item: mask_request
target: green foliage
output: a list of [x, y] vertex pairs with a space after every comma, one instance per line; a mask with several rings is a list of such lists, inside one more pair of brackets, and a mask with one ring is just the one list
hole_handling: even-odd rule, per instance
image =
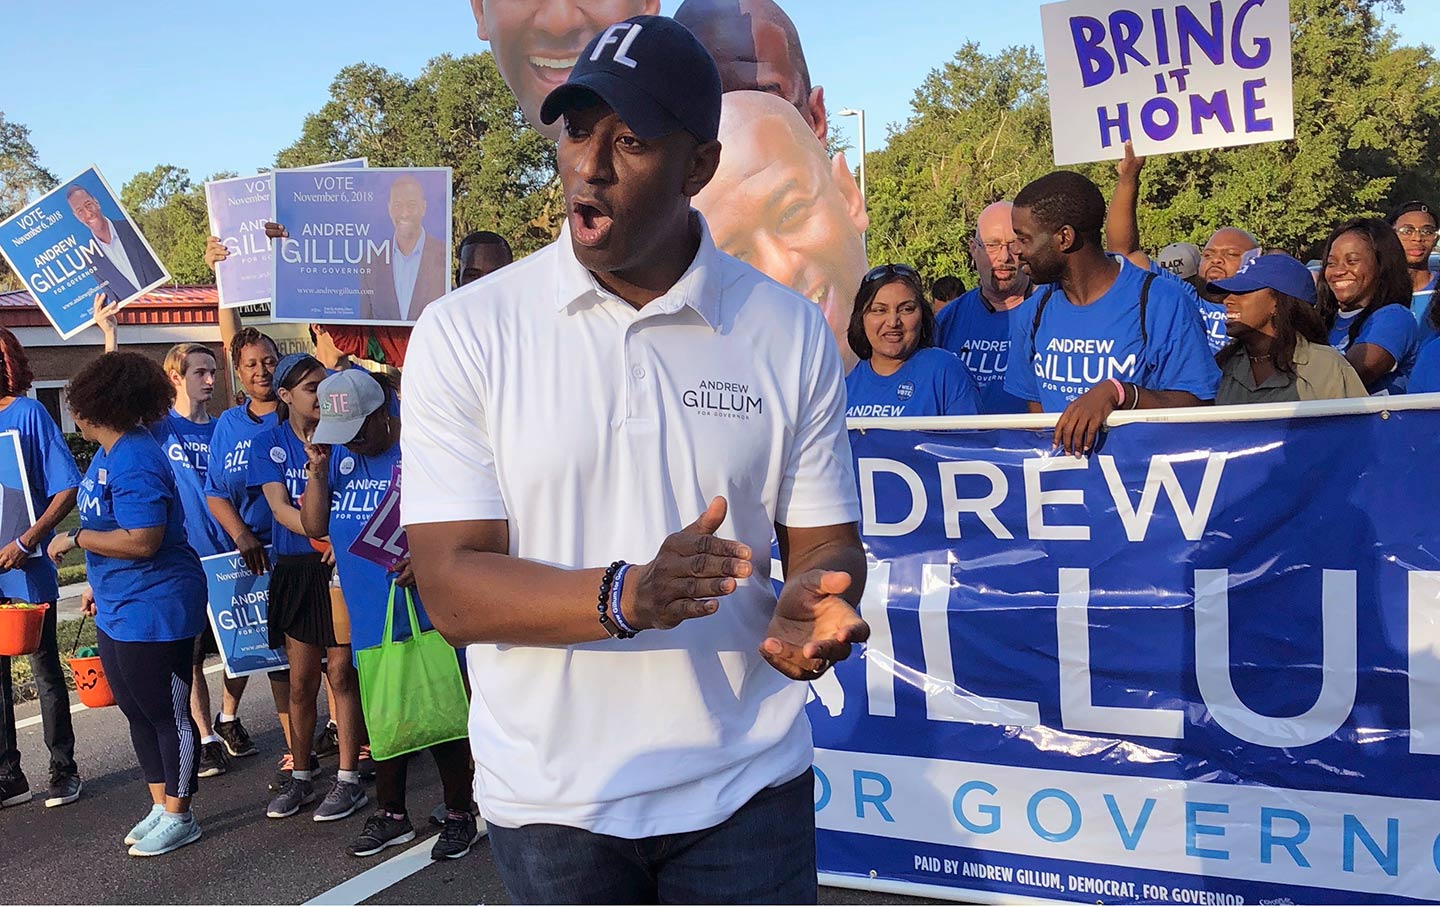
[[[52, 173], [40, 165], [37, 152], [30, 140], [28, 128], [21, 124], [6, 120], [0, 110], [0, 221], [5, 219], [57, 184], [57, 180]], [[18, 289], [22, 284], [4, 260], [0, 258], [0, 291]]]
[[[170, 165], [161, 165], [135, 176], [121, 189], [121, 202], [177, 284], [213, 284], [213, 274], [204, 263], [203, 256], [209, 225], [203, 184], [193, 182], [186, 170]], [[232, 174], [221, 174], [214, 178], [222, 178]]]
[[454, 242], [472, 230], [490, 229], [508, 238], [519, 255], [552, 241], [563, 218], [563, 201], [555, 175], [555, 144], [528, 126], [488, 52], [457, 57], [446, 55], [432, 59], [414, 81], [371, 64], [355, 64], [340, 71], [330, 88], [330, 101], [304, 121], [300, 138], [277, 155], [276, 166], [295, 167], [354, 157], [367, 157], [371, 166], [447, 166], [453, 169]]
[[78, 469], [82, 475], [87, 471], [95, 453], [98, 449], [98, 444], [87, 440], [77, 432], [65, 433], [66, 441]]

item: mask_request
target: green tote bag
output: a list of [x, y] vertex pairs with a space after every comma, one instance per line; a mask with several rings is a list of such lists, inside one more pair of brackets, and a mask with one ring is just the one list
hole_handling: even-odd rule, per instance
[[455, 651], [435, 629], [421, 632], [412, 591], [404, 590], [411, 631], [411, 638], [398, 642], [393, 639], [396, 587], [392, 582], [381, 644], [356, 651], [363, 712], [369, 733], [373, 759], [384, 760], [468, 736], [468, 703]]

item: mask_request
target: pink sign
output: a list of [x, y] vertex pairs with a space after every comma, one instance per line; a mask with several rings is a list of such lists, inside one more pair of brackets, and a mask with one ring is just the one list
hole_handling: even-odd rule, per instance
[[359, 536], [349, 549], [350, 553], [373, 562], [387, 570], [398, 560], [409, 556], [408, 540], [400, 519], [400, 501], [401, 465], [393, 466], [390, 486]]

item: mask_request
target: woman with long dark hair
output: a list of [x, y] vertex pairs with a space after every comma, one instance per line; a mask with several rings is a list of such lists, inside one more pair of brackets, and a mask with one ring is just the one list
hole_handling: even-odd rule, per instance
[[[82, 786], [74, 752], [75, 743], [68, 692], [58, 652], [56, 603], [59, 597], [56, 565], [44, 556], [55, 528], [74, 507], [80, 475], [60, 429], [42, 404], [26, 396], [34, 376], [24, 349], [11, 330], [0, 328], [0, 432], [13, 431], [18, 434], [26, 479], [39, 517], [0, 550], [0, 596], [6, 600], [46, 605], [39, 650], [28, 656], [41, 705], [45, 741], [50, 754], [47, 807], [63, 806], [78, 799]], [[33, 796], [20, 764], [9, 657], [0, 657], [0, 806], [12, 806], [28, 801]]]
[[918, 272], [906, 264], [879, 265], [864, 276], [858, 289], [847, 332], [848, 343], [860, 360], [845, 378], [848, 417], [899, 416], [946, 416], [978, 414], [980, 406], [978, 389], [966, 366], [951, 351], [935, 348], [935, 319]]
[[1372, 394], [1404, 393], [1418, 352], [1418, 330], [1409, 306], [1413, 289], [1404, 251], [1393, 229], [1381, 219], [1365, 218], [1344, 222], [1328, 236], [1321, 259], [1322, 269], [1317, 286], [1317, 310], [1328, 326], [1330, 344], [1345, 355]]
[[[257, 436], [251, 450], [247, 484], [262, 491], [272, 514], [271, 537], [276, 557], [270, 581], [268, 626], [272, 648], [284, 648], [290, 665], [290, 737], [296, 745], [313, 739], [317, 719], [316, 698], [319, 688], [322, 657], [326, 662], [325, 675], [335, 699], [340, 750], [337, 780], [314, 814], [315, 821], [331, 821], [347, 817], [367, 802], [358, 772], [361, 726], [358, 685], [349, 647], [337, 641], [329, 589], [333, 568], [311, 544], [301, 520], [300, 500], [307, 486], [307, 444], [319, 420], [318, 386], [327, 374], [323, 365], [310, 354], [289, 354], [279, 362], [273, 374], [279, 400], [276, 425]], [[267, 807], [267, 817], [289, 817], [316, 799], [312, 770], [298, 767]]]
[[1314, 281], [1304, 264], [1285, 254], [1265, 254], [1248, 263], [1233, 277], [1209, 283], [1208, 290], [1223, 297], [1229, 342], [1215, 357], [1222, 370], [1216, 405], [1301, 401], [1366, 396], [1368, 392], [1351, 365], [1329, 344], [1327, 327], [1316, 310]]
[[148, 857], [166, 853], [198, 840], [202, 831], [189, 808], [197, 783], [200, 737], [189, 707], [193, 644], [203, 625], [207, 588], [200, 560], [186, 540], [183, 506], [164, 451], [145, 427], [162, 418], [174, 401], [174, 389], [158, 364], [140, 354], [110, 352], [84, 367], [69, 384], [69, 407], [83, 437], [100, 445], [82, 482], [78, 498], [82, 526], [52, 540], [47, 551], [56, 562], [74, 548], [84, 549], [91, 591], [85, 595], [85, 612], [94, 615], [102, 667], [119, 706], [129, 722], [131, 739], [151, 794], [152, 810], [125, 836], [132, 856]]

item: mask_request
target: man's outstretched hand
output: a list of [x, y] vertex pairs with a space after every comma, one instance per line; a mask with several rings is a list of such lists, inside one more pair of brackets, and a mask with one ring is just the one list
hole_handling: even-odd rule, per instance
[[844, 572], [817, 569], [787, 578], [759, 653], [777, 670], [795, 680], [813, 680], [824, 674], [833, 664], [848, 657], [853, 644], [868, 640], [870, 628], [850, 603], [841, 595], [851, 586], [851, 576]]

